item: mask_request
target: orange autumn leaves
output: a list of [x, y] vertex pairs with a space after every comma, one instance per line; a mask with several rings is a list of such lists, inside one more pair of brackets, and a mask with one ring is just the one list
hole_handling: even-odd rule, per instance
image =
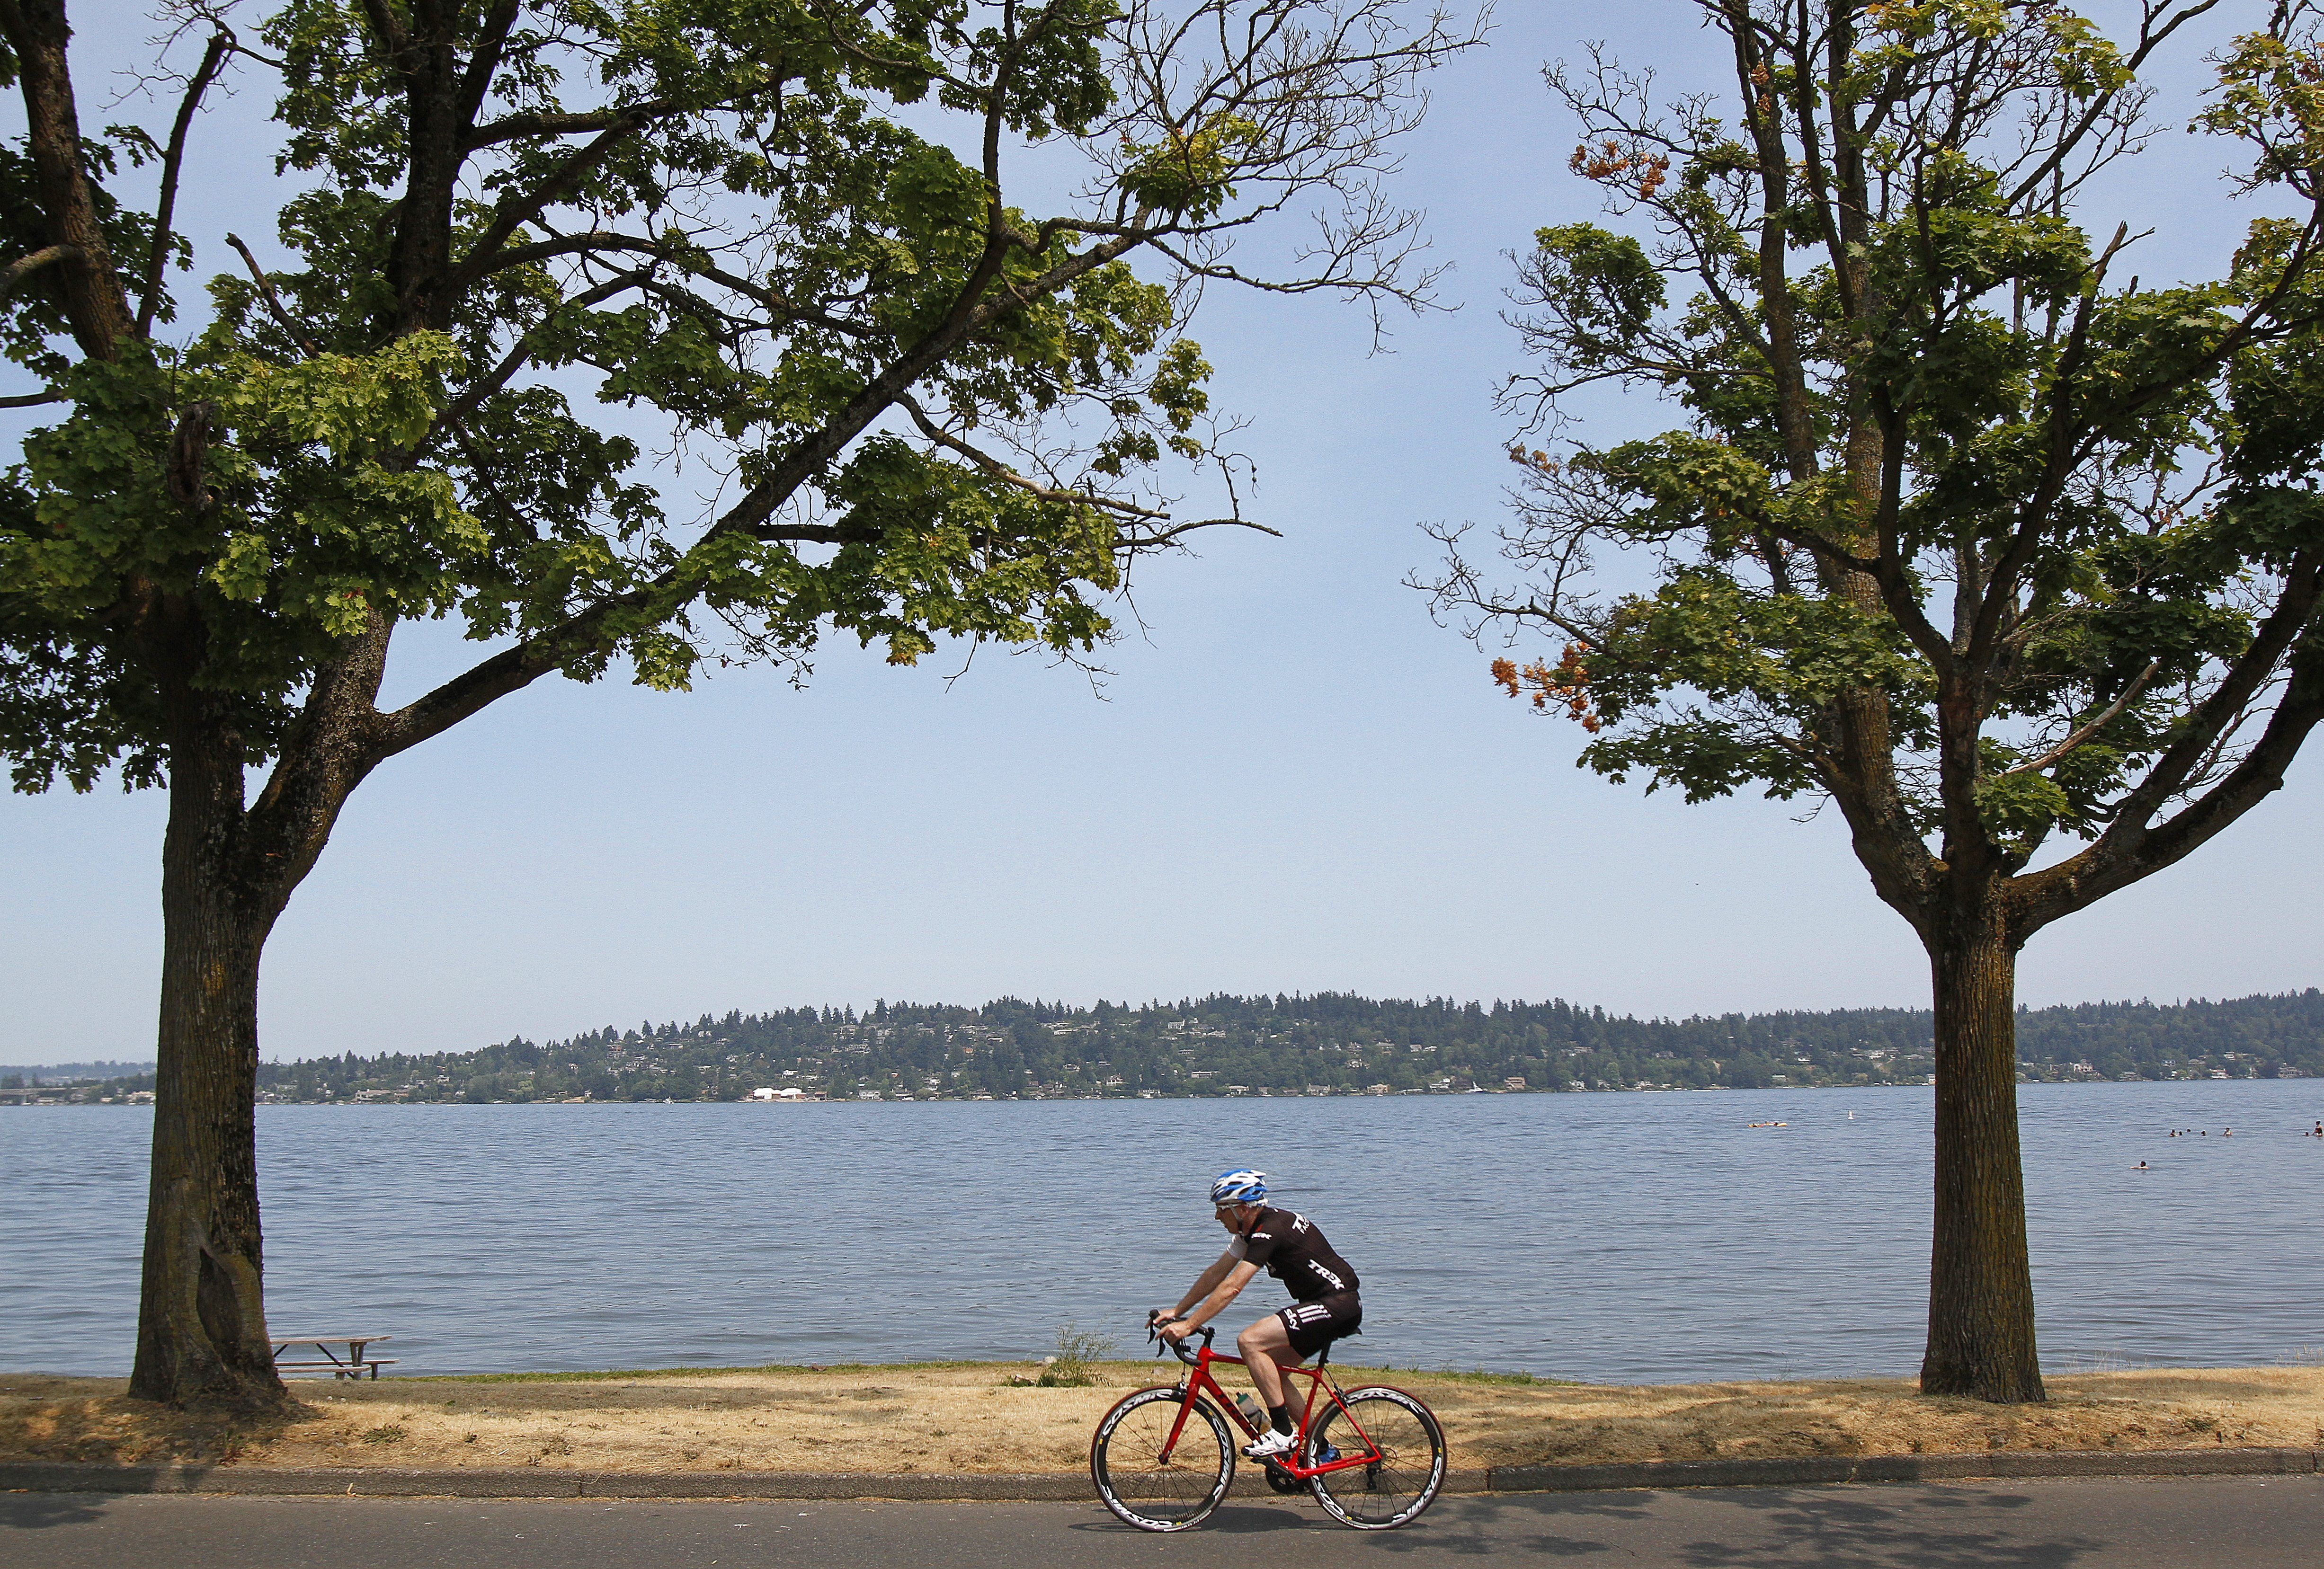
[[1614, 137], [1604, 138], [1595, 149], [1586, 143], [1577, 146], [1569, 161], [1569, 170], [1588, 179], [1618, 187], [1641, 201], [1650, 200], [1666, 180], [1672, 160], [1665, 154], [1626, 147]]
[[1507, 657], [1494, 659], [1490, 667], [1493, 680], [1513, 698], [1530, 696], [1534, 708], [1546, 712], [1554, 702], [1563, 705], [1568, 717], [1581, 723], [1586, 731], [1595, 734], [1603, 723], [1593, 709], [1585, 688], [1589, 675], [1582, 664], [1583, 651], [1579, 644], [1567, 644], [1555, 667], [1537, 660], [1521, 667]]

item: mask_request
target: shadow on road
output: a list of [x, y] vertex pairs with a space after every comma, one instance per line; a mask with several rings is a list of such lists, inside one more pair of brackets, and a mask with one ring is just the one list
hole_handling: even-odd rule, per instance
[[[1356, 1533], [1296, 1505], [1230, 1504], [1193, 1534], [1272, 1537], [1280, 1548], [1289, 1532], [1307, 1538], [1293, 1559], [1305, 1564], [1307, 1548], [1330, 1544], [1334, 1561], [1351, 1553], [1531, 1561], [1637, 1554], [1644, 1544], [1671, 1569], [1732, 1569], [1778, 1564], [1795, 1569], [2064, 1569], [2105, 1554], [2110, 1544], [2086, 1533], [2014, 1528], [2011, 1518], [2035, 1501], [2024, 1494], [1913, 1489], [1722, 1490], [1715, 1493], [1611, 1492], [1586, 1494], [1463, 1495], [1443, 1500], [1411, 1526], [1391, 1532]], [[1107, 1519], [1075, 1522], [1070, 1531], [1132, 1536], [1131, 1528]]]
[[1570, 1537], [1547, 1531], [1527, 1534], [1522, 1523], [1527, 1516], [1549, 1521], [1601, 1512], [1633, 1519], [1657, 1512], [1678, 1528], [1665, 1549], [1670, 1564], [1694, 1569], [1735, 1569], [1743, 1565], [1776, 1564], [1805, 1569], [1901, 1569], [1941, 1564], [1949, 1569], [2063, 1569], [2105, 1551], [2107, 1542], [2082, 1534], [2022, 1533], [2010, 1529], [2006, 1517], [2034, 1502], [2025, 1495], [1934, 1490], [1821, 1489], [1812, 1491], [1737, 1490], [1688, 1499], [1675, 1510], [1661, 1506], [1671, 1495], [1635, 1495], [1655, 1503], [1616, 1511], [1539, 1495], [1523, 1500], [1496, 1501], [1480, 1524], [1500, 1550], [1557, 1555], [1572, 1551]]
[[110, 1500], [101, 1495], [26, 1493], [0, 1493], [0, 1529], [38, 1529], [88, 1523], [101, 1519]]

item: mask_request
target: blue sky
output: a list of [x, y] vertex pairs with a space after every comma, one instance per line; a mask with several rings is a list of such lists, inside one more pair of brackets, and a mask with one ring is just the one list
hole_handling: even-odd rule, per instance
[[[1591, 193], [1563, 169], [1574, 138], [1540, 85], [1539, 66], [1595, 33], [1682, 85], [1717, 68], [1688, 6], [1665, 0], [1617, 12], [1506, 5], [1490, 47], [1441, 73], [1432, 117], [1412, 145], [1401, 192], [1427, 209], [1456, 313], [1397, 323], [1392, 353], [1372, 355], [1360, 307], [1212, 292], [1194, 330], [1218, 370], [1217, 401], [1251, 415], [1259, 516], [1286, 536], [1221, 535], [1142, 573], [1136, 596], [1147, 627], [1115, 648], [1102, 696], [1078, 672], [993, 654], [901, 672], [834, 644], [802, 693], [766, 672], [722, 674], [688, 696], [547, 681], [383, 770], [363, 787], [267, 951], [261, 1037], [268, 1057], [449, 1048], [736, 1008], [1039, 995], [1082, 1002], [1256, 990], [1571, 999], [1648, 1014], [1925, 1003], [1925, 962], [1905, 926], [1874, 900], [1836, 819], [1751, 799], [1692, 808], [1575, 770], [1576, 729], [1530, 718], [1487, 681], [1487, 656], [1433, 624], [1401, 577], [1431, 559], [1420, 519], [1494, 519], [1511, 427], [1491, 409], [1491, 386], [1517, 362], [1499, 311], [1513, 250], [1538, 225], [1590, 216]], [[0, 798], [0, 1061], [150, 1056], [158, 966], [159, 796]], [[2035, 938], [2020, 968], [2025, 1001], [2230, 995], [2324, 983], [2317, 901], [2319, 770], [2310, 759], [2281, 794], [2194, 859]], [[2216, 265], [2244, 225], [2216, 180], [2220, 150], [2172, 132], [2100, 193], [2089, 226], [2156, 227], [2137, 264], [2151, 281]], [[267, 233], [260, 188], [206, 188], [187, 207], [203, 270], [225, 265], [224, 230]], [[471, 652], [438, 629], [406, 629], [392, 697], [420, 689]], [[1608, 399], [1592, 409], [1598, 439], [1667, 424], [1651, 401]], [[2200, 54], [2226, 23], [2178, 52], [2161, 117], [2183, 125]], [[260, 134], [262, 93], [213, 117], [209, 136]], [[132, 36], [101, 37], [83, 0], [85, 49], [124, 47]]]

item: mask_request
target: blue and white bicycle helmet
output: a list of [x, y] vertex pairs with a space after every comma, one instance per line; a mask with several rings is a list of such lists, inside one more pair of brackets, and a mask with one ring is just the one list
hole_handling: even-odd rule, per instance
[[1213, 1205], [1234, 1203], [1263, 1203], [1267, 1196], [1266, 1173], [1253, 1170], [1234, 1170], [1223, 1173], [1211, 1185], [1210, 1197]]

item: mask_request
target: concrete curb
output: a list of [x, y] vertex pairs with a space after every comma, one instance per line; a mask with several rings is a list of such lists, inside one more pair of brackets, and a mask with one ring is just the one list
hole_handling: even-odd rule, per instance
[[[186, 1493], [282, 1496], [534, 1498], [670, 1498], [809, 1500], [1093, 1500], [1093, 1487], [1084, 1473], [815, 1473], [725, 1472], [594, 1473], [529, 1467], [485, 1470], [280, 1468], [180, 1464], [136, 1466], [32, 1462], [0, 1463], [0, 1491], [106, 1494]], [[2216, 1448], [2208, 1450], [2008, 1452], [1956, 1454], [1770, 1458], [1560, 1466], [1527, 1466], [1448, 1472], [1444, 1492], [1462, 1493], [1727, 1488], [2016, 1479], [2313, 1474], [2324, 1470], [2319, 1452], [2301, 1448]], [[1268, 1490], [1256, 1469], [1241, 1469], [1233, 1492], [1236, 1497], [1266, 1497]]]

